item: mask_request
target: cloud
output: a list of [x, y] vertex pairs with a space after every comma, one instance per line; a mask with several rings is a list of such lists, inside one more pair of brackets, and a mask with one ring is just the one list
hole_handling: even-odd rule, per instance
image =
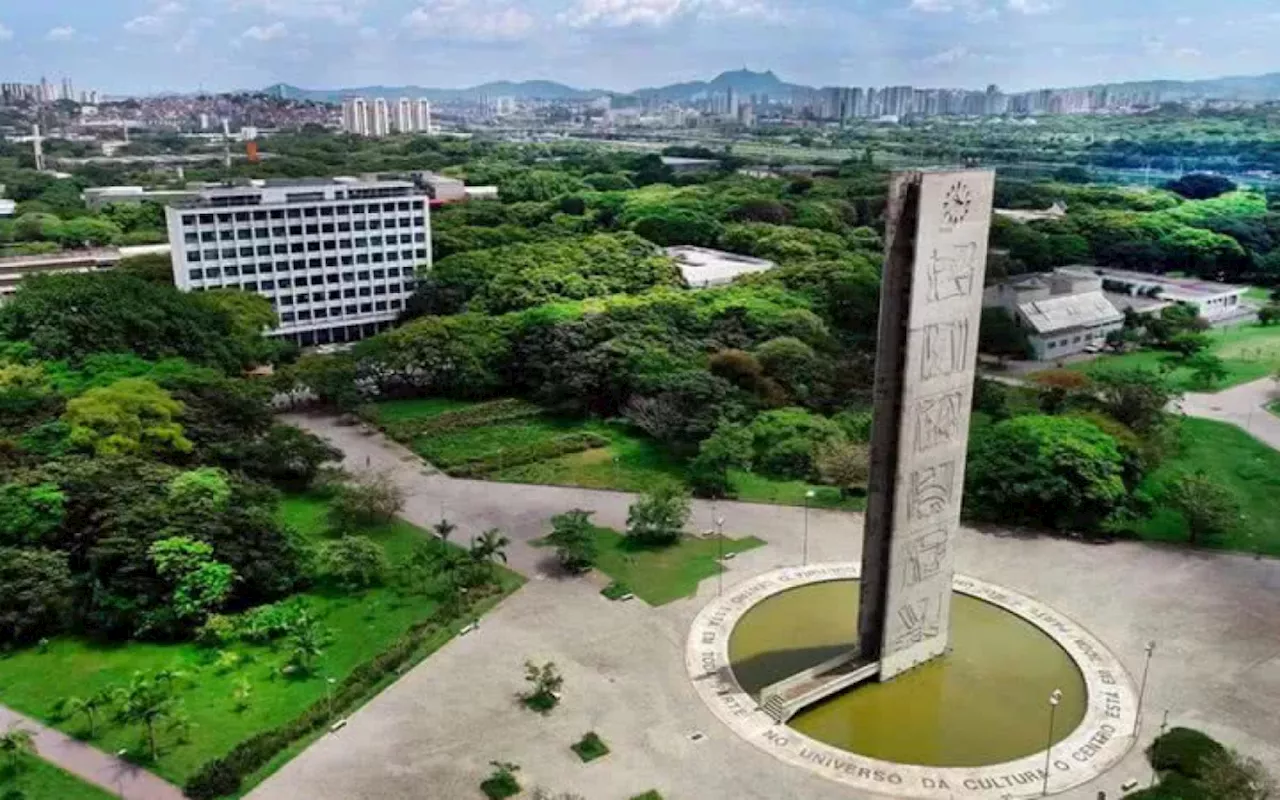
[[1056, 8], [1056, 2], [1053, 0], [1008, 0], [1007, 5], [1008, 9], [1013, 12], [1029, 15], [1048, 13]]
[[12, 30], [8, 28], [2, 23], [0, 23], [0, 41], [11, 40], [14, 35]]
[[909, 6], [910, 9], [927, 13], [945, 13], [953, 11], [959, 7], [966, 4], [964, 0], [912, 0]]
[[970, 57], [974, 54], [967, 47], [961, 46], [956, 46], [922, 59], [922, 63], [929, 66], [940, 66], [952, 64]]
[[596, 26], [609, 27], [643, 26], [660, 27], [668, 24], [678, 17], [693, 16], [704, 18], [749, 18], [776, 19], [780, 15], [761, 0], [578, 0], [573, 6], [558, 16], [560, 22], [576, 28]]
[[510, 41], [524, 38], [537, 26], [534, 18], [522, 9], [491, 1], [471, 4], [464, 0], [430, 0], [409, 12], [403, 19], [404, 26], [417, 38], [452, 38], [479, 41]]
[[1183, 59], [1199, 59], [1203, 54], [1199, 49], [1192, 47], [1183, 47], [1175, 50], [1173, 54], [1176, 58]]
[[69, 41], [75, 37], [76, 31], [74, 27], [68, 26], [59, 26], [48, 31], [45, 38], [50, 41], [59, 41], [57, 42]]
[[324, 20], [340, 25], [353, 25], [359, 21], [364, 0], [230, 0], [233, 10], [241, 11], [246, 10], [276, 17], [313, 20]]
[[186, 10], [179, 2], [164, 2], [158, 4], [152, 12], [135, 17], [124, 23], [124, 29], [128, 32], [143, 35], [156, 35], [162, 33], [168, 27], [168, 23], [177, 15]]
[[964, 11], [970, 22], [978, 23], [991, 21], [999, 18], [999, 10], [994, 6], [985, 5], [981, 0], [912, 0], [907, 9], [928, 14], [938, 14]]
[[194, 20], [189, 24], [184, 32], [173, 44], [173, 51], [177, 53], [189, 52], [199, 41], [201, 30], [213, 26], [213, 20], [205, 17], [201, 17]]
[[255, 25], [245, 30], [239, 37], [242, 40], [250, 40], [260, 42], [268, 42], [284, 38], [288, 33], [286, 25], [280, 21], [267, 26], [261, 26]]

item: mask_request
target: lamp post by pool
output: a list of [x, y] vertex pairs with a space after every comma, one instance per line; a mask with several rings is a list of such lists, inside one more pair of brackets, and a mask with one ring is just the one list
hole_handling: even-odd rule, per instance
[[1051, 751], [1053, 743], [1054, 724], [1055, 720], [1056, 710], [1062, 698], [1062, 693], [1060, 689], [1055, 689], [1051, 694], [1049, 698], [1050, 711], [1049, 720], [1049, 729], [1046, 747], [1046, 756], [1042, 794], [1047, 797], [1048, 791], [1049, 774], [1051, 759]]
[[1144, 650], [1146, 655], [1137, 706], [1137, 724], [1141, 725], [1141, 717], [1150, 664], [1156, 645], [1155, 640], [1149, 640], [1145, 646]]
[[718, 544], [718, 562], [719, 566], [718, 577], [718, 590], [717, 597], [721, 596], [723, 591], [723, 579], [725, 568], [723, 563], [724, 559], [724, 538], [723, 534], [724, 518], [718, 516], [714, 518], [714, 526]]
[[804, 509], [804, 529], [802, 549], [802, 565], [807, 566], [808, 535], [809, 527], [808, 514], [810, 501], [815, 497], [816, 492], [811, 489], [805, 492]]

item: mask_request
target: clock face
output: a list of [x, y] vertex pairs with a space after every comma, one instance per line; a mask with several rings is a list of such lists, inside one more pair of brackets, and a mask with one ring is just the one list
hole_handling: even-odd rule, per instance
[[974, 200], [972, 191], [968, 185], [962, 181], [957, 181], [948, 188], [944, 196], [942, 211], [943, 220], [946, 224], [954, 226], [966, 220], [970, 214]]

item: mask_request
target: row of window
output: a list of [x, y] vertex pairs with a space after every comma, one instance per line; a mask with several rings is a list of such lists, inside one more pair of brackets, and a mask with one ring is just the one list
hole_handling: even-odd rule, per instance
[[[360, 297], [380, 296], [390, 294], [395, 295], [401, 292], [401, 284], [390, 284], [388, 285], [367, 286], [337, 290], [333, 290], [292, 295], [284, 295], [272, 299], [273, 305], [288, 306], [313, 302], [323, 302], [330, 300], [350, 299]], [[255, 291], [246, 283], [243, 288], [247, 291]]]
[[[281, 273], [289, 272], [289, 262], [281, 262], [274, 265], [267, 263], [257, 265], [249, 264], [238, 267], [229, 265], [224, 268], [212, 267], [204, 269], [195, 268], [188, 271], [190, 279], [196, 280], [226, 276], [231, 277], [246, 275]], [[399, 277], [402, 271], [401, 267], [388, 267], [342, 274], [342, 282], [364, 281], [389, 277]], [[294, 270], [305, 270], [308, 265], [299, 259], [293, 263]], [[408, 278], [414, 274], [413, 267], [404, 267], [403, 274]], [[337, 273], [330, 273], [330, 282], [337, 282]], [[298, 283], [305, 282], [305, 276], [297, 276]], [[320, 263], [311, 263], [310, 267], [320, 267]], [[329, 268], [337, 265], [328, 263]], [[312, 259], [312, 262], [319, 262], [319, 259]], [[322, 276], [311, 276], [315, 278]]]
[[383, 228], [402, 228], [425, 227], [425, 221], [422, 216], [379, 219], [359, 220], [352, 222], [343, 221], [315, 224], [266, 227], [191, 231], [184, 233], [185, 243], [192, 244], [202, 242], [260, 239], [272, 237], [281, 238], [288, 236], [312, 236], [354, 231], [379, 230]]
[[[292, 263], [295, 269], [314, 268], [325, 266], [331, 267], [344, 265], [423, 260], [428, 256], [424, 247], [419, 249], [368, 253], [359, 253], [352, 255], [313, 257], [306, 259], [294, 259]], [[235, 250], [224, 250], [220, 256], [214, 251], [207, 251], [204, 255], [188, 253], [187, 263], [215, 262], [221, 260], [231, 260], [236, 258]], [[272, 252], [263, 252], [261, 248], [255, 253], [252, 248], [242, 248], [238, 257], [248, 259], [257, 256], [272, 256]], [[238, 267], [249, 271], [254, 265], [250, 263], [223, 265], [228, 271]], [[287, 271], [289, 261], [276, 262], [276, 270]], [[217, 270], [218, 267], [211, 266], [204, 269], [206, 274], [211, 270]], [[200, 268], [194, 268], [191, 277], [197, 277], [194, 273], [199, 272]], [[275, 255], [288, 255], [279, 250]], [[267, 261], [258, 266], [267, 267]], [[264, 268], [264, 272], [272, 271]], [[295, 249], [294, 253], [302, 252]]]
[[334, 306], [327, 308], [281, 312], [279, 318], [282, 325], [312, 320], [346, 316], [350, 316], [401, 309], [402, 305], [402, 300], [393, 300], [389, 301], [377, 301], [372, 303], [350, 304], [343, 306]]
[[[246, 291], [257, 292], [273, 292], [278, 289], [299, 288], [309, 286], [335, 285], [341, 283], [356, 283], [355, 273], [344, 273], [339, 281], [339, 275], [335, 273], [326, 275], [313, 275], [308, 279], [301, 277], [294, 279], [284, 277], [272, 280], [250, 281], [245, 283], [240, 287], [236, 283], [224, 284], [220, 288], [242, 288]], [[401, 283], [379, 284], [379, 286], [391, 286], [391, 293], [400, 291]], [[415, 283], [412, 279], [403, 280], [403, 286], [406, 291], [410, 291]], [[369, 273], [358, 273], [365, 276]], [[366, 276], [362, 281], [368, 281]]]
[[[425, 236], [420, 233], [415, 236], [404, 234], [397, 236], [358, 238], [354, 240], [296, 242], [289, 244], [246, 246], [238, 248], [213, 248], [202, 250], [189, 250], [185, 252], [186, 262], [193, 263], [222, 259], [249, 258], [256, 256], [283, 255], [294, 253], [332, 251], [343, 249], [378, 247], [391, 247], [416, 243], [425, 244]], [[425, 248], [418, 248], [419, 258], [426, 258]], [[413, 258], [413, 251], [405, 251], [405, 259]]]
[[421, 202], [399, 201], [400, 202], [343, 204], [334, 206], [312, 206], [296, 208], [214, 213], [185, 213], [182, 217], [183, 224], [188, 226], [196, 224], [211, 225], [215, 222], [226, 224], [241, 222], [318, 217], [345, 216], [352, 214], [405, 211], [410, 211], [421, 207]]

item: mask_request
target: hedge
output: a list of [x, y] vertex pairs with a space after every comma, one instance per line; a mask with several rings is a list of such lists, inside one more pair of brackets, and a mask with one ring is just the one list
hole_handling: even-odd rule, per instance
[[1212, 797], [1195, 781], [1177, 773], [1167, 773], [1156, 786], [1139, 790], [1133, 793], [1124, 795], [1125, 800], [1219, 800]]
[[[264, 766], [279, 753], [296, 741], [330, 724], [333, 718], [328, 698], [316, 701], [291, 721], [243, 740], [224, 755], [206, 762], [185, 784], [184, 791], [190, 800], [209, 800], [238, 792], [244, 779]], [[427, 619], [414, 624], [408, 631], [375, 657], [357, 666], [335, 686], [332, 698], [332, 709], [345, 710], [355, 707], [383, 680], [412, 660], [419, 648], [445, 628], [439, 620]], [[470, 599], [478, 602], [488, 593]]]
[[518, 399], [503, 399], [478, 404], [470, 407], [446, 412], [424, 419], [416, 420], [412, 419], [393, 422], [381, 426], [387, 434], [398, 441], [409, 442], [413, 439], [502, 422], [506, 422], [538, 416], [544, 412], [540, 407]]
[[445, 473], [452, 477], [466, 478], [479, 477], [498, 470], [537, 462], [591, 449], [606, 447], [611, 443], [609, 439], [599, 434], [585, 433], [559, 437], [532, 445], [506, 449], [458, 464], [445, 467]]

